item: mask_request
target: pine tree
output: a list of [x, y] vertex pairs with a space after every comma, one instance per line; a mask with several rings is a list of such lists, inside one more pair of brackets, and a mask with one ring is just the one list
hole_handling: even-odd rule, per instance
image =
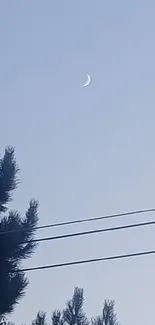
[[51, 318], [52, 324], [53, 325], [63, 325], [64, 324], [64, 320], [62, 314], [60, 310], [55, 310], [52, 314]]
[[37, 314], [36, 319], [32, 321], [32, 324], [30, 325], [47, 325], [46, 318], [46, 313], [42, 311], [39, 311]]
[[[51, 325], [90, 325], [88, 324], [95, 325], [120, 325], [117, 320], [117, 316], [114, 310], [115, 304], [113, 300], [104, 300], [102, 315], [91, 319], [91, 321], [89, 321], [85, 314], [83, 310], [84, 301], [84, 297], [83, 290], [84, 289], [76, 287], [75, 286], [73, 295], [71, 299], [67, 301], [66, 306], [66, 308], [62, 311], [58, 310], [54, 310], [51, 317], [51, 323], [48, 324]], [[38, 312], [36, 319], [32, 322], [32, 325], [48, 325], [46, 319], [46, 314], [43, 312]]]
[[[15, 306], [24, 294], [25, 290], [28, 285], [28, 281], [24, 273], [20, 272], [21, 262], [31, 256], [37, 244], [30, 242], [24, 244], [23, 242], [29, 241], [33, 239], [38, 219], [37, 211], [38, 207], [38, 202], [33, 199], [30, 201], [28, 209], [24, 218], [23, 219], [18, 211], [12, 211], [8, 212], [8, 204], [12, 199], [12, 195], [19, 182], [17, 177], [19, 170], [14, 155], [14, 148], [10, 147], [5, 149], [5, 154], [0, 160], [0, 319], [14, 310]], [[16, 232], [13, 230], [19, 230]]]
[[92, 319], [92, 325], [119, 325], [117, 318], [117, 316], [115, 312], [114, 311], [115, 302], [112, 300], [105, 300], [104, 303], [103, 307], [102, 314], [101, 316], [97, 316], [96, 318]]
[[67, 302], [66, 307], [63, 312], [63, 321], [69, 325], [88, 325], [88, 320], [83, 310], [84, 300], [84, 298], [83, 289], [76, 287], [75, 286], [74, 293], [72, 299]]

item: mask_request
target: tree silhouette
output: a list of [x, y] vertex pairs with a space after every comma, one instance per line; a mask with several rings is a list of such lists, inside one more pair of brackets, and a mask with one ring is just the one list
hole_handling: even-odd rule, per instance
[[84, 300], [83, 289], [76, 287], [75, 286], [74, 293], [72, 299], [67, 302], [66, 307], [63, 312], [63, 321], [69, 325], [88, 325], [88, 320], [84, 312], [83, 311]]
[[119, 325], [116, 314], [114, 311], [115, 302], [112, 300], [104, 300], [103, 310], [102, 311], [102, 315], [100, 316], [95, 317], [97, 318], [92, 319], [92, 325]]
[[51, 318], [52, 324], [53, 325], [63, 325], [64, 324], [64, 320], [62, 314], [60, 310], [57, 310], [53, 311]]
[[37, 314], [36, 318], [34, 321], [33, 320], [31, 325], [46, 325], [47, 324], [46, 319], [46, 313], [42, 311], [39, 311]]
[[[52, 312], [51, 321], [51, 325], [89, 325], [89, 323], [92, 325], [120, 325], [117, 320], [117, 316], [114, 310], [115, 304], [113, 300], [104, 300], [102, 313], [101, 315], [91, 319], [91, 321], [89, 321], [85, 314], [83, 310], [84, 302], [84, 296], [83, 289], [81, 288], [76, 287], [75, 286], [73, 295], [71, 299], [67, 301], [65, 309], [61, 311], [59, 310], [55, 310]], [[39, 312], [37, 315], [36, 319], [32, 323], [32, 325], [48, 325], [46, 319], [46, 314], [43, 312]]]
[[[21, 266], [21, 262], [31, 256], [37, 244], [31, 242], [23, 244], [26, 241], [32, 240], [34, 236], [35, 230], [38, 220], [37, 209], [39, 204], [34, 199], [30, 201], [28, 209], [24, 218], [23, 219], [18, 211], [11, 211], [6, 215], [8, 203], [12, 200], [12, 195], [18, 184], [17, 175], [19, 171], [14, 156], [14, 150], [11, 146], [5, 149], [5, 154], [0, 160], [0, 318], [13, 311], [15, 306], [24, 294], [28, 283], [28, 281], [24, 273], [19, 271]], [[13, 230], [19, 230], [16, 232]]]

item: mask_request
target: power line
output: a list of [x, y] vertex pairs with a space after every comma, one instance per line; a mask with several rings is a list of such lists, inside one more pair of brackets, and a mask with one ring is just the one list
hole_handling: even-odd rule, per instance
[[[155, 212], [155, 208], [151, 208], [153, 209], [148, 209], [136, 210], [122, 213], [106, 215], [97, 217], [86, 218], [84, 219], [80, 219], [69, 221], [62, 222], [50, 224], [34, 227], [33, 230], [36, 230], [50, 228], [63, 226], [76, 224], [90, 222], [102, 220], [115, 218], [128, 216], [131, 215], [143, 214], [146, 213]], [[23, 229], [19, 228], [21, 229], [16, 229], [8, 231], [2, 231], [1, 230], [0, 235], [5, 234], [19, 232], [29, 230], [26, 228]]]
[[41, 266], [28, 268], [24, 268], [19, 270], [12, 271], [11, 273], [15, 273], [24, 272], [41, 270], [57, 268], [69, 266], [84, 264], [100, 262], [114, 260], [136, 257], [141, 256], [151, 255], [155, 254], [155, 250], [151, 250], [153, 251], [146, 251], [134, 253], [127, 254], [121, 255], [110, 256], [106, 257], [96, 258], [84, 260], [74, 261], [63, 263], [48, 265]]
[[142, 223], [132, 224], [120, 226], [108, 228], [105, 228], [93, 230], [80, 232], [65, 234], [51, 237], [47, 237], [35, 239], [29, 240], [22, 242], [18, 243], [20, 244], [24, 244], [38, 242], [49, 241], [53, 240], [64, 239], [73, 237], [82, 236], [99, 233], [105, 232], [116, 231], [125, 229], [129, 229], [134, 228], [147, 226], [151, 225], [155, 225], [155, 219], [154, 221], [144, 222]]

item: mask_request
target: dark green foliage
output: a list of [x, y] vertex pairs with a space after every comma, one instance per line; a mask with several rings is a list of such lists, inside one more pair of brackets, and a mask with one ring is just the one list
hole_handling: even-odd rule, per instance
[[[113, 300], [105, 300], [103, 306], [102, 314], [101, 315], [91, 319], [91, 323], [86, 316], [86, 315], [83, 310], [84, 300], [83, 289], [75, 287], [72, 299], [68, 300], [66, 304], [66, 308], [62, 311], [58, 310], [53, 311], [51, 318], [51, 325], [105, 325], [119, 325], [117, 318], [117, 316], [114, 310], [115, 305]], [[40, 312], [37, 315], [36, 320], [31, 324], [34, 325], [47, 325], [45, 314], [46, 313]]]
[[42, 311], [39, 311], [37, 315], [35, 320], [30, 324], [32, 325], [90, 325], [120, 325], [117, 320], [117, 316], [114, 310], [115, 304], [113, 300], [105, 300], [103, 306], [102, 314], [101, 315], [91, 319], [91, 321], [89, 321], [85, 314], [83, 310], [84, 300], [83, 289], [76, 287], [75, 287], [73, 295], [71, 299], [67, 301], [66, 306], [66, 308], [62, 311], [58, 310], [54, 310], [52, 313], [51, 319], [51, 323], [47, 323], [46, 317], [46, 313]]
[[72, 299], [67, 302], [66, 307], [63, 312], [63, 316], [64, 322], [65, 322], [69, 325], [88, 325], [88, 321], [86, 316], [84, 312], [83, 311], [84, 298], [83, 293], [83, 289], [75, 287], [74, 292]]
[[102, 314], [101, 316], [97, 316], [96, 318], [92, 319], [92, 325], [119, 325], [118, 320], [117, 322], [117, 317], [114, 311], [114, 306], [115, 304], [113, 300], [105, 300], [104, 302]]
[[53, 325], [63, 325], [64, 323], [64, 319], [63, 318], [60, 310], [55, 310], [52, 314], [51, 318], [52, 324]]
[[[83, 310], [84, 299], [83, 294], [83, 289], [77, 288], [77, 286], [74, 290], [73, 297], [66, 303], [66, 307], [62, 312], [59, 310], [55, 310], [52, 312], [51, 321], [51, 325], [88, 325], [89, 323], [87, 318]], [[32, 323], [32, 325], [47, 325], [46, 318], [46, 316], [44, 312], [38, 312], [36, 318]]]
[[46, 325], [47, 324], [46, 321], [46, 313], [42, 311], [39, 311], [37, 314], [36, 318], [33, 322], [32, 320], [32, 325]]
[[[27, 286], [28, 282], [24, 274], [19, 272], [20, 267], [23, 260], [31, 256], [34, 251], [36, 244], [32, 243], [22, 244], [22, 242], [33, 239], [34, 237], [35, 230], [38, 220], [37, 211], [38, 205], [37, 201], [33, 200], [30, 201], [29, 207], [24, 218], [20, 216], [19, 212], [15, 211], [10, 211], [8, 215], [4, 215], [7, 209], [7, 205], [12, 198], [12, 191], [17, 187], [17, 174], [19, 170], [14, 157], [14, 149], [9, 147], [5, 151], [5, 155], [0, 161], [0, 217], [1, 215], [0, 224], [0, 294], [0, 316], [3, 316], [8, 313], [12, 312], [15, 306], [24, 294]], [[17, 229], [17, 233], [13, 231]]]
[[11, 147], [9, 147], [5, 149], [5, 153], [3, 158], [0, 159], [0, 213], [3, 212], [5, 212], [7, 208], [6, 205], [12, 198], [12, 192], [15, 188], [16, 190], [17, 182], [17, 174], [19, 170], [17, 166], [16, 161], [14, 157], [14, 149]]

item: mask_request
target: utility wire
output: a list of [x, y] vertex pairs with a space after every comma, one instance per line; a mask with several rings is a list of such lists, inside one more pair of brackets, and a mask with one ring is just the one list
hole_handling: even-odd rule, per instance
[[55, 240], [61, 239], [65, 239], [67, 238], [81, 236], [93, 234], [105, 232], [116, 231], [126, 229], [136, 228], [141, 227], [152, 225], [155, 225], [155, 220], [147, 222], [132, 224], [120, 226], [108, 228], [97, 229], [93, 230], [80, 232], [65, 234], [51, 237], [47, 237], [36, 239], [29, 240], [22, 242], [18, 243], [20, 244], [23, 244], [39, 242]]
[[[36, 230], [50, 228], [63, 226], [76, 224], [90, 222], [102, 220], [115, 218], [128, 216], [131, 215], [142, 214], [146, 213], [155, 212], [155, 208], [151, 208], [153, 209], [147, 209], [137, 210], [121, 213], [117, 214], [113, 214], [101, 216], [88, 218], [83, 219], [79, 219], [75, 220], [62, 222], [50, 224], [34, 227], [33, 230]], [[2, 231], [1, 230], [0, 235], [11, 233], [13, 233], [20, 232], [28, 230], [27, 228], [21, 229], [20, 227], [19, 229], [15, 229], [8, 231]]]
[[21, 269], [12, 271], [11, 273], [15, 273], [24, 272], [41, 270], [57, 268], [69, 266], [84, 264], [100, 262], [105, 261], [116, 260], [120, 259], [136, 257], [141, 256], [151, 255], [155, 254], [155, 250], [151, 250], [153, 251], [146, 251], [133, 253], [121, 255], [117, 255], [105, 257], [89, 259], [85, 260], [72, 261], [70, 262], [56, 264], [40, 266], [36, 267], [26, 268]]

